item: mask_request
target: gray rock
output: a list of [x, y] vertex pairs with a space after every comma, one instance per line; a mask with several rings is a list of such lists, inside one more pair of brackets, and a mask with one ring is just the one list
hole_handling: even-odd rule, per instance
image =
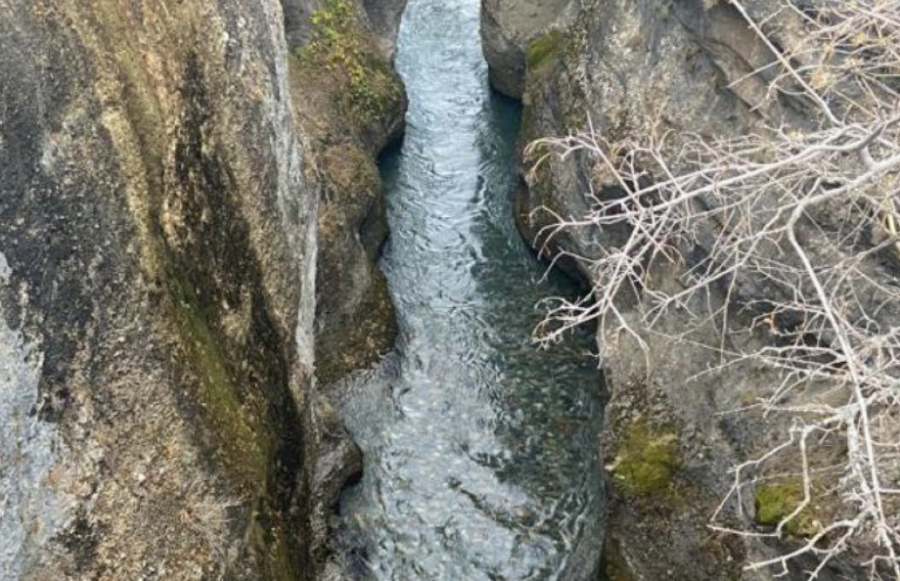
[[578, 3], [574, 0], [534, 0], [527, 2], [512, 0], [483, 0], [482, 5], [482, 33], [484, 54], [488, 63], [491, 84], [498, 91], [510, 97], [521, 98], [523, 93], [527, 54], [530, 43], [552, 28], [565, 28], [569, 26], [577, 13]]
[[387, 146], [400, 138], [404, 129], [407, 102], [404, 88], [391, 63], [400, 14], [406, 3], [395, 0], [338, 2], [323, 3], [323, 13], [332, 17], [331, 31], [311, 29], [306, 44], [298, 47], [292, 60], [292, 82], [295, 93], [304, 97], [296, 101], [296, 109], [310, 146], [315, 174], [322, 185], [318, 233], [316, 341], [317, 379], [326, 387], [353, 370], [372, 364], [393, 347], [397, 330], [393, 306], [385, 280], [375, 263], [389, 231], [376, 157]]
[[[522, 95], [524, 106], [521, 146], [541, 137], [563, 135], [585, 129], [588, 117], [609, 142], [669, 131], [674, 138], [687, 131], [701, 135], [728, 137], [760, 130], [761, 115], [800, 127], [808, 121], [802, 103], [781, 99], [762, 111], [750, 109], [765, 88], [762, 80], [732, 85], [772, 57], [728, 3], [670, 2], [659, 0], [609, 0], [584, 2], [567, 28], [548, 21], [517, 36], [507, 24], [535, 5], [527, 0], [484, 0], [484, 44], [496, 87], [503, 92]], [[770, 572], [742, 572], [744, 563], [782, 552], [795, 541], [758, 541], [714, 534], [706, 524], [731, 483], [730, 466], [756, 455], [784, 437], [788, 419], [754, 414], [722, 414], [766, 394], [778, 381], [770, 370], [743, 364], [722, 372], [701, 374], [717, 364], [717, 355], [701, 345], [665, 340], [643, 328], [623, 296], [623, 310], [650, 349], [646, 355], [635, 340], [625, 334], [597, 336], [606, 353], [603, 363], [611, 399], [605, 414], [604, 455], [611, 466], [627, 451], [630, 427], [640, 421], [677, 439], [678, 468], [667, 487], [671, 493], [634, 497], [618, 486], [613, 474], [608, 479], [611, 501], [609, 516], [607, 574], [610, 579], [765, 579]], [[562, 250], [589, 257], [621, 240], [622, 230], [586, 228], [568, 231], [549, 242], [538, 235], [553, 220], [544, 207], [561, 216], [582, 216], [588, 207], [589, 162], [576, 155], [566, 161], [552, 160], [535, 174], [523, 163], [524, 186], [518, 200], [517, 217], [522, 234], [538, 249], [552, 256]], [[738, 281], [736, 301], [745, 305], [790, 291], [749, 279]], [[658, 288], [680, 288], [683, 268], [657, 266], [650, 279]], [[843, 252], [818, 232], [802, 232], [818, 256], [842, 256]], [[862, 578], [854, 563], [840, 561], [823, 574], [823, 579]], [[788, 46], [797, 30], [790, 18], [781, 18], [775, 34], [778, 41]], [[687, 316], [673, 310], [659, 324], [673, 332], [686, 327]], [[583, 263], [570, 259], [559, 264], [589, 283], [592, 275]], [[767, 341], [764, 335], [733, 335], [734, 350]], [[756, 17], [767, 15], [775, 4], [770, 0], [745, 2]], [[891, 275], [873, 260], [871, 276], [887, 282]], [[900, 315], [892, 304], [882, 315], [888, 325]], [[804, 563], [798, 563], [787, 578], [802, 580]], [[708, 224], [700, 238], [712, 239], [718, 225]], [[736, 314], [732, 323], [738, 329], [748, 322]], [[706, 250], [702, 247], [682, 250], [685, 256]], [[539, 43], [516, 41], [512, 38], [544, 39]], [[709, 301], [723, 301], [725, 296], [711, 296]], [[612, 188], [598, 194], [616, 196]], [[522, 59], [530, 44], [532, 56]], [[746, 514], [753, 514], [752, 498]]]
[[408, 0], [362, 0], [372, 30], [375, 34], [380, 51], [386, 55], [388, 59], [392, 61], [396, 52], [396, 47], [402, 15]]
[[[295, 84], [285, 30], [298, 47], [315, 2], [262, 0], [69, 1], [0, 1], [0, 438], [0, 581], [79, 579], [314, 579], [323, 567], [327, 515], [345, 482], [358, 471], [358, 453], [315, 390], [314, 361], [317, 207], [325, 185], [316, 173], [309, 127], [300, 107], [309, 93]], [[369, 6], [389, 34], [398, 3]], [[372, 134], [389, 134], [394, 129], [374, 128]]]
[[291, 107], [281, 9], [277, 3], [234, 1], [218, 3], [16, 2], [0, 5], [0, 90], [2, 94], [0, 168], [0, 246], [6, 265], [2, 286], [3, 352], [22, 363], [2, 393], [3, 408], [15, 437], [3, 440], [5, 461], [0, 482], [16, 491], [4, 497], [2, 563], [3, 579], [124, 578], [200, 578], [232, 570], [238, 578], [269, 578], [275, 568], [310, 574], [307, 536], [298, 535], [310, 509], [303, 485], [318, 452], [310, 394], [312, 388], [316, 190], [303, 176], [305, 161]]

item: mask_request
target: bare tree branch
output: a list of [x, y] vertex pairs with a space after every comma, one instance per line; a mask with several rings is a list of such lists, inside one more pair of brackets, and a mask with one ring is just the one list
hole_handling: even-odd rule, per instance
[[[796, 550], [747, 566], [751, 569], [776, 568], [784, 571], [801, 556], [816, 556], [821, 564], [808, 577], [816, 580], [827, 563], [854, 547], [863, 547], [872, 579], [900, 579], [900, 329], [900, 284], [882, 265], [884, 252], [900, 252], [898, 202], [900, 171], [900, 0], [822, 0], [815, 3], [780, 0], [780, 10], [757, 22], [743, 0], [729, 0], [773, 56], [771, 63], [753, 73], [769, 77], [766, 101], [755, 105], [763, 120], [757, 133], [715, 140], [696, 135], [654, 135], [623, 142], [611, 142], [590, 123], [585, 133], [536, 141], [527, 150], [536, 173], [554, 156], [564, 160], [578, 154], [593, 161], [589, 213], [574, 219], [550, 213], [553, 223], [538, 234], [545, 248], [564, 232], [626, 230], [624, 241], [579, 254], [566, 250], [590, 275], [594, 292], [582, 301], [552, 300], [537, 337], [550, 344], [577, 325], [596, 321], [604, 337], [626, 332], [647, 350], [641, 331], [672, 334], [659, 326], [664, 316], [677, 311], [692, 323], [672, 338], [683, 341], [713, 325], [719, 333], [720, 370], [745, 362], [763, 363], [783, 378], [770, 397], [758, 404], [766, 413], [790, 414], [795, 418], [787, 439], [758, 458], [735, 467], [733, 486], [711, 519], [714, 530], [753, 537], [781, 537], [822, 492], [813, 480], [818, 470], [841, 473], [835, 490], [843, 502], [832, 522], [821, 522]], [[799, 453], [802, 499], [771, 531], [751, 524], [745, 531], [720, 524], [727, 511], [742, 511], [741, 495], [777, 456]], [[735, 352], [724, 339], [737, 323], [736, 313], [755, 313], [746, 330], [767, 326], [772, 343], [748, 352]], [[815, 466], [812, 449], [834, 436], [844, 441], [845, 461], [841, 466]], [[803, 124], [766, 121], [765, 112], [784, 99], [802, 103], [806, 112]], [[651, 266], [663, 262], [680, 265], [683, 273], [679, 289], [658, 288], [650, 278]], [[803, 33], [787, 42], [773, 38], [772, 23], [788, 15], [800, 24]], [[772, 292], [763, 297], [743, 294], [737, 289], [741, 280], [753, 280]], [[636, 299], [641, 328], [624, 312], [623, 295]], [[697, 247], [704, 251], [701, 259], [684, 257]]]

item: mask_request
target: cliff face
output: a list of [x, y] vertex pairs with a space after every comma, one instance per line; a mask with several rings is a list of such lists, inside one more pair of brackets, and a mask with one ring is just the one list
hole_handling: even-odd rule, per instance
[[[732, 485], [731, 466], [759, 456], [786, 436], [790, 420], [761, 412], [727, 413], [772, 394], [781, 381], [769, 368], [745, 363], [711, 373], [720, 361], [716, 351], [701, 342], [673, 342], [645, 328], [635, 307], [624, 299], [622, 314], [644, 345], [626, 333], [598, 333], [610, 400], [606, 410], [604, 452], [610, 472], [607, 480], [610, 502], [606, 558], [608, 579], [768, 579], [772, 571], [744, 571], [744, 565], [796, 548], [801, 541], [745, 538], [712, 532], [708, 521]], [[723, 2], [667, 2], [652, 0], [606, 0], [581, 3], [570, 22], [546, 20], [522, 24], [521, 15], [536, 9], [536, 2], [484, 0], [483, 39], [495, 86], [504, 93], [521, 94], [525, 105], [521, 141], [523, 147], [537, 138], [581, 132], [590, 118], [597, 132], [611, 143], [652, 134], [677, 136], [686, 133], [726, 138], [762, 131], [762, 114], [802, 126], [807, 113], [799, 103], [776, 103], [777, 110], [753, 110], [766, 88], [761, 80], [737, 83], [773, 57], [732, 7]], [[622, 231], [586, 227], [567, 230], [549, 241], [539, 237], [542, 228], [553, 223], [550, 211], [562, 217], [584, 217], [592, 203], [586, 195], [595, 178], [592, 162], [577, 153], [564, 161], [552, 157], [534, 173], [530, 161], [523, 161], [523, 185], [518, 201], [518, 222], [525, 238], [550, 256], [562, 251], [589, 258], [599, 257], [603, 249], [621, 242]], [[738, 280], [730, 299], [741, 305], [762, 304], [775, 294], [791, 292], [747, 278]], [[655, 288], [677, 289], [684, 284], [685, 264], [656, 265], [648, 279]], [[836, 562], [822, 573], [821, 579], [862, 578], [851, 563]], [[673, 333], [688, 326], [688, 315], [673, 309], [658, 322], [660, 329]], [[768, 341], [763, 335], [735, 333], [732, 346], [736, 352]], [[563, 260], [558, 264], [590, 284], [593, 276], [583, 261]], [[841, 253], [813, 231], [803, 233], [817, 252]], [[754, 527], [753, 491], [745, 501], [745, 518], [728, 526]], [[752, 307], [728, 322], [737, 329], [750, 327]], [[774, 3], [760, 0], [745, 3], [760, 19]], [[778, 42], [790, 42], [791, 20], [781, 19]], [[804, 562], [793, 564], [787, 578], [804, 579]], [[700, 238], [718, 236], [718, 224], [707, 224]], [[619, 195], [615, 188], [597, 188], [601, 199]], [[890, 279], [879, 264], [871, 267], [880, 281]], [[701, 246], [681, 249], [684, 257], [707, 250]], [[724, 290], [707, 298], [713, 305], [725, 300]]]
[[317, 281], [316, 346], [317, 376], [322, 385], [330, 384], [348, 372], [372, 363], [392, 348], [396, 333], [395, 315], [385, 280], [375, 263], [388, 232], [384, 201], [376, 159], [381, 150], [401, 136], [406, 112], [406, 94], [392, 62], [400, 16], [406, 1], [323, 0], [294, 35], [301, 42], [291, 49], [292, 85], [298, 117], [309, 140], [314, 175], [323, 185], [318, 223], [319, 248]]
[[324, 567], [327, 511], [359, 462], [337, 419], [314, 392], [314, 341], [317, 209], [322, 192], [341, 185], [320, 175], [311, 143], [315, 136], [302, 117], [308, 96], [285, 39], [285, 29], [315, 11], [310, 2], [263, 0], [98, 0], [94, 2], [1, 0], [0, 5], [0, 579], [287, 579], [313, 579]]

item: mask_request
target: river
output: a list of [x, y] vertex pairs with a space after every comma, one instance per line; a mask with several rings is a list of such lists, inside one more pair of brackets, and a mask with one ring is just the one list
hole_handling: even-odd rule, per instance
[[340, 511], [344, 529], [356, 530], [364, 545], [351, 556], [370, 578], [382, 581], [564, 580], [579, 541], [602, 519], [602, 492], [599, 444], [602, 391], [588, 331], [544, 352], [534, 347], [530, 336], [542, 313], [536, 305], [542, 298], [573, 292], [568, 281], [554, 274], [546, 278], [546, 269], [519, 237], [513, 219], [513, 197], [516, 186], [515, 143], [521, 112], [518, 104], [490, 92], [479, 34], [480, 0], [410, 0], [401, 28], [397, 65], [409, 92], [408, 130], [402, 147], [382, 160], [391, 235], [381, 262], [397, 307], [401, 333], [396, 351], [377, 368], [354, 376], [336, 388], [338, 408], [365, 455], [364, 478], [342, 496]]

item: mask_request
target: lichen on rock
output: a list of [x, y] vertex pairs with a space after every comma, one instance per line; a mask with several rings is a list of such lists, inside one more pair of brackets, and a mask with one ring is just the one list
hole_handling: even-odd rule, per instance
[[529, 69], [534, 70], [538, 68], [547, 60], [557, 55], [563, 50], [563, 46], [566, 40], [564, 33], [559, 30], [554, 29], [531, 41], [528, 45], [526, 61]]

